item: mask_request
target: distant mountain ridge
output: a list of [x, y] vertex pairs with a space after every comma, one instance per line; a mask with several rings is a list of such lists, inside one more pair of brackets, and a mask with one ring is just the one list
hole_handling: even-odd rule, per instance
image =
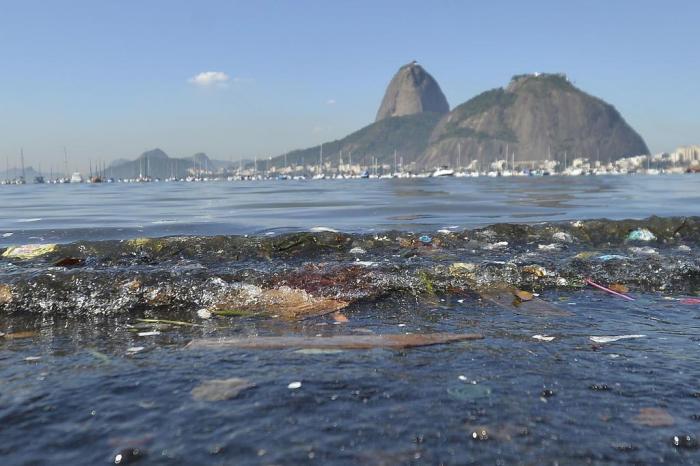
[[440, 121], [431, 135], [429, 145], [419, 162], [427, 165], [453, 162], [461, 149], [462, 160], [488, 162], [497, 158], [520, 161], [537, 161], [546, 159], [563, 161], [566, 155], [571, 160], [575, 157], [587, 157], [592, 160], [611, 161], [623, 157], [650, 153], [646, 143], [624, 120], [614, 107], [600, 99], [589, 95], [574, 86], [563, 74], [534, 74], [515, 76], [506, 88], [499, 88], [487, 91], [456, 107]]
[[[613, 106], [578, 89], [562, 74], [527, 74], [514, 76], [508, 86], [484, 92], [450, 110], [447, 101], [435, 79], [416, 62], [401, 67], [389, 84], [377, 114], [375, 122], [341, 139], [323, 143], [324, 158], [339, 164], [341, 151], [346, 164], [351, 151], [355, 162], [363, 161], [367, 167], [376, 156], [380, 163], [393, 161], [394, 150], [403, 158], [404, 166], [427, 169], [440, 165], [456, 166], [459, 157], [464, 167], [473, 160], [483, 164], [499, 159], [523, 161], [562, 160], [566, 158], [585, 157], [606, 162], [633, 155], [649, 154], [649, 150], [642, 137], [631, 128]], [[315, 164], [319, 162], [320, 146], [296, 150], [274, 158], [271, 165], [281, 167], [286, 159], [288, 164]]]
[[192, 174], [195, 170], [202, 173], [207, 172], [213, 173], [232, 166], [231, 162], [210, 159], [205, 153], [197, 153], [189, 157], [181, 158], [171, 158], [162, 150], [158, 148], [142, 153], [137, 159], [131, 161], [122, 159], [114, 162], [106, 169], [105, 176], [116, 178], [138, 178], [139, 176], [155, 178], [164, 178], [173, 177], [182, 178]]

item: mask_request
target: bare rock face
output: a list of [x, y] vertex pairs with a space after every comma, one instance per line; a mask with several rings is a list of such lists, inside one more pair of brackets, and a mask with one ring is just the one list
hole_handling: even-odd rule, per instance
[[458, 106], [442, 118], [433, 131], [429, 145], [420, 160], [426, 167], [442, 164], [453, 165], [459, 155], [463, 164], [477, 160], [482, 167], [498, 158], [523, 162], [545, 160], [563, 160], [568, 153], [568, 160], [578, 157], [586, 157], [592, 161], [599, 160], [604, 163], [623, 157], [650, 153], [644, 141], [626, 122], [613, 106], [578, 89], [562, 74], [532, 74], [515, 76], [507, 87], [487, 91]]
[[449, 104], [435, 79], [415, 62], [402, 66], [392, 79], [387, 89], [377, 114], [375, 122], [391, 117], [411, 115], [426, 112], [442, 114], [449, 112]]

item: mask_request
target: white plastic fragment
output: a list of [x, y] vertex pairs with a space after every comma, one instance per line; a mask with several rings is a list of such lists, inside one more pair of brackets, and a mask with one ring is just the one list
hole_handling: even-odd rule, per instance
[[508, 242], [504, 241], [501, 242], [491, 243], [490, 243], [483, 246], [484, 251], [485, 250], [491, 250], [500, 249], [508, 246]]
[[131, 347], [127, 348], [126, 352], [132, 354], [137, 353], [142, 351], [146, 348], [140, 346], [136, 347]]
[[302, 384], [302, 382], [298, 381], [293, 382], [289, 383], [288, 388], [293, 390], [301, 388]]
[[620, 335], [618, 336], [593, 336], [589, 337], [591, 341], [598, 343], [605, 343], [614, 342], [625, 339], [630, 339], [643, 338], [647, 335]]
[[629, 249], [633, 254], [640, 255], [658, 255], [659, 253], [657, 249], [647, 246], [643, 247], [630, 247]]
[[203, 319], [207, 319], [211, 318], [212, 314], [210, 311], [204, 308], [200, 309], [197, 312], [198, 317], [202, 318]]
[[552, 235], [552, 239], [559, 242], [569, 243], [573, 243], [573, 238], [569, 233], [563, 232], [557, 232]]
[[143, 337], [160, 335], [161, 332], [157, 331], [150, 331], [146, 332], [140, 332], [137, 334], [139, 337]]
[[538, 335], [533, 335], [532, 338], [541, 341], [550, 342], [554, 340], [556, 338], [553, 336], [549, 336], [537, 334]]

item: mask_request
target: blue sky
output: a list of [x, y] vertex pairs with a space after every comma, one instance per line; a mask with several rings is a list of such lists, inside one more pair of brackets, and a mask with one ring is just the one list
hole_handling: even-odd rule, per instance
[[[73, 167], [86, 168], [88, 159], [132, 158], [148, 148], [161, 147], [172, 156], [185, 156], [201, 150], [219, 159], [274, 155], [339, 137], [372, 122], [387, 83], [398, 67], [416, 58], [438, 80], [452, 107], [485, 90], [505, 85], [512, 75], [527, 72], [565, 72], [578, 87], [615, 105], [655, 152], [700, 142], [700, 32], [698, 28], [700, 1], [488, 1], [266, 1], [92, 0], [70, 1], [0, 0], [0, 166], [8, 155], [13, 161], [23, 146], [28, 164], [58, 165], [66, 145]], [[191, 79], [207, 71], [225, 73], [198, 80]]]

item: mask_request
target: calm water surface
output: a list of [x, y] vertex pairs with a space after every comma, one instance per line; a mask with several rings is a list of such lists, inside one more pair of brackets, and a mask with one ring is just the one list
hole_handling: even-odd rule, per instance
[[13, 233], [0, 239], [0, 246], [22, 242], [67, 242], [88, 239], [119, 239], [142, 236], [243, 234], [305, 230], [319, 225], [349, 232], [394, 229], [427, 230], [448, 226], [471, 227], [507, 222], [530, 222], [593, 218], [641, 218], [653, 215], [671, 216], [700, 214], [700, 177], [689, 175], [668, 176], [627, 176], [516, 178], [362, 180], [326, 181], [171, 183], [76, 185], [32, 185], [0, 187], [0, 234]]

